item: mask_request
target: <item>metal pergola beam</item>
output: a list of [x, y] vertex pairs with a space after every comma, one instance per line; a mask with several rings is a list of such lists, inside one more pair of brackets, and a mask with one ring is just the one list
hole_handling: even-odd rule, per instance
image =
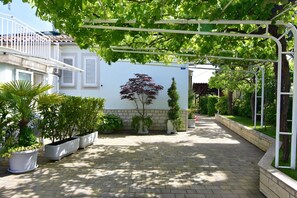
[[[162, 20], [158, 20], [153, 23], [156, 24], [212, 24], [219, 25], [217, 24], [228, 25], [271, 25], [273, 21], [266, 20], [268, 21], [250, 20], [207, 20], [187, 19], [164, 19]], [[120, 19], [87, 19], [83, 21], [85, 22], [83, 23], [104, 24], [113, 24], [117, 23]], [[121, 23], [126, 24], [135, 24], [137, 20], [133, 19], [135, 20], [130, 20], [124, 21]], [[285, 25], [287, 24], [282, 21], [276, 21], [275, 25]]]
[[[275, 161], [275, 167], [279, 167], [279, 157], [280, 135], [288, 135], [288, 133], [280, 132], [280, 116], [281, 96], [285, 94], [292, 94], [282, 92], [281, 88], [281, 84], [282, 60], [282, 55], [288, 52], [283, 52], [282, 46], [278, 38], [268, 35], [268, 25], [275, 25], [282, 26], [288, 29], [293, 33], [294, 37], [294, 72], [294, 83], [293, 81], [294, 92], [292, 93], [297, 93], [297, 63], [296, 59], [297, 55], [297, 30], [295, 26], [289, 23], [285, 23], [281, 21], [277, 21], [276, 23], [272, 23], [272, 21], [259, 21], [223, 20], [212, 21], [208, 20], [185, 20], [173, 19], [172, 21], [168, 20], [164, 20], [156, 21], [155, 24], [198, 24], [198, 31], [186, 30], [181, 30], [153, 28], [143, 28], [118, 26], [100, 25], [82, 25], [81, 28], [92, 28], [110, 30], [132, 31], [143, 32], [158, 32], [162, 33], [183, 34], [203, 35], [214, 36], [240, 37], [255, 38], [264, 38], [273, 40], [276, 44], [277, 48], [277, 55], [278, 59], [277, 63], [278, 67], [277, 86], [277, 109], [276, 130]], [[266, 33], [264, 34], [231, 33], [221, 32], [204, 32], [200, 31], [200, 24], [210, 24], [241, 25], [266, 25]], [[291, 149], [291, 162], [290, 166], [284, 166], [284, 168], [296, 169], [296, 149], [297, 117], [297, 94], [293, 94], [293, 110], [292, 129], [292, 133], [290, 133], [292, 142]], [[88, 21], [93, 23], [91, 19]], [[289, 32], [287, 30], [286, 34]]]

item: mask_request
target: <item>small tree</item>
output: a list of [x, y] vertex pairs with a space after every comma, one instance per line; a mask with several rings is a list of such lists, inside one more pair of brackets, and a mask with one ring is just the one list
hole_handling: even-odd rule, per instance
[[145, 110], [145, 106], [151, 104], [158, 94], [159, 91], [163, 89], [163, 86], [160, 85], [156, 85], [153, 81], [152, 77], [151, 77], [146, 74], [141, 74], [137, 73], [135, 78], [130, 78], [128, 82], [120, 87], [121, 89], [120, 93], [121, 95], [121, 99], [126, 99], [134, 102], [135, 103], [136, 109], [140, 117], [142, 122], [145, 123], [146, 114]]
[[172, 121], [172, 123], [175, 129], [178, 129], [181, 123], [180, 114], [180, 107], [178, 102], [179, 96], [178, 91], [177, 93], [176, 83], [174, 78], [172, 78], [172, 83], [170, 87], [167, 92], [169, 97], [168, 101], [168, 105], [170, 109], [169, 110], [167, 114], [170, 121], [171, 119]]

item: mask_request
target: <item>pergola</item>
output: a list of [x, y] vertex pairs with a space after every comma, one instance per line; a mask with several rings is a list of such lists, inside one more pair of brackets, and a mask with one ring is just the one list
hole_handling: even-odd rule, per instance
[[[270, 39], [275, 42], [277, 49], [277, 60], [249, 59], [242, 57], [237, 57], [236, 60], [247, 60], [263, 62], [277, 62], [278, 67], [277, 86], [277, 103], [276, 126], [275, 163], [275, 167], [296, 169], [296, 151], [297, 117], [297, 93], [297, 82], [297, 28], [292, 24], [279, 21], [274, 22], [270, 21], [245, 20], [217, 20], [213, 21], [207, 20], [189, 20], [181, 19], [163, 20], [155, 21], [155, 25], [162, 24], [176, 24], [174, 25], [190, 24], [198, 26], [197, 31], [187, 30], [168, 29], [156, 28], [129, 27], [116, 25], [118, 19], [109, 19], [107, 20], [95, 19], [93, 20], [86, 20], [82, 28], [91, 28], [111, 30], [146, 32], [168, 33], [179, 34], [183, 34], [215, 36], [237, 37], [256, 38], [261, 38]], [[260, 25], [266, 28], [266, 32], [264, 34], [250, 33], [239, 33], [217, 32], [211, 32], [201, 31], [201, 25], [204, 24], [221, 25], [219, 24], [228, 25]], [[282, 72], [282, 55], [287, 55], [290, 54], [294, 56], [294, 65], [293, 88], [293, 92], [284, 92], [281, 90]], [[281, 97], [284, 95], [288, 95], [293, 96], [292, 121], [292, 132], [288, 132], [280, 131], [280, 127]], [[291, 157], [290, 166], [279, 166], [280, 135], [291, 136]], [[294, 39], [294, 52], [289, 52], [283, 51], [280, 40], [290, 32], [292, 32]], [[269, 25], [275, 25], [286, 28], [286, 30], [284, 34], [277, 38], [268, 34], [268, 29]], [[159, 54], [164, 53], [156, 51], [135, 49], [128, 51], [131, 53], [138, 53]], [[181, 56], [197, 56], [193, 54], [172, 54], [170, 55]], [[136, 20], [130, 20], [123, 23], [130, 24], [134, 24]], [[232, 59], [235, 57], [220, 57], [223, 59]], [[273, 18], [273, 19], [287, 11], [287, 9]], [[113, 47], [112, 50], [116, 51], [119, 46]], [[202, 56], [211, 58], [213, 56]], [[127, 50], [126, 48], [121, 50]]]

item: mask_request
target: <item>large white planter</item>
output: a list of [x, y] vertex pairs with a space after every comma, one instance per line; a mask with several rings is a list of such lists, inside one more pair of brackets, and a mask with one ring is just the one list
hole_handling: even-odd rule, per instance
[[148, 128], [145, 126], [143, 128], [143, 123], [141, 120], [139, 123], [138, 134], [149, 134]]
[[31, 171], [37, 168], [37, 162], [38, 150], [29, 150], [27, 151], [15, 152], [11, 154], [11, 156], [9, 159], [9, 167], [8, 171], [12, 173], [23, 173]]
[[79, 138], [71, 138], [71, 139], [64, 141], [58, 142], [45, 145], [45, 154], [44, 152], [45, 157], [46, 157], [51, 160], [59, 160], [65, 156], [69, 155], [77, 151], [79, 147]]
[[97, 131], [83, 136], [78, 136], [79, 140], [79, 148], [84, 148], [94, 143], [94, 142], [97, 138], [98, 137], [98, 133]]
[[168, 120], [167, 123], [167, 134], [175, 134], [177, 131], [172, 122], [172, 120]]
[[196, 119], [188, 119], [188, 128], [195, 128], [195, 123]]

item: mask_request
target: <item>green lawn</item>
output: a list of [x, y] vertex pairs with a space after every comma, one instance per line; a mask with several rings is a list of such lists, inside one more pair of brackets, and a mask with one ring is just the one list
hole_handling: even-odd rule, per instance
[[[232, 120], [248, 127], [253, 128], [254, 126], [254, 125], [253, 121], [249, 118], [242, 117], [236, 116], [232, 116], [228, 115], [226, 117]], [[256, 128], [256, 130], [269, 136], [275, 138], [275, 130], [276, 132], [275, 126], [269, 125], [263, 127], [265, 128], [261, 128], [259, 125], [259, 123], [257, 123], [258, 125]], [[297, 180], [297, 170], [285, 169], [278, 169], [289, 176], [294, 179]], [[280, 161], [280, 165], [289, 165], [289, 163], [285, 163]], [[274, 166], [274, 162], [273, 160], [272, 166]], [[282, 152], [280, 150], [280, 156]], [[281, 159], [281, 156], [280, 157]], [[296, 162], [297, 164], [297, 161]]]

